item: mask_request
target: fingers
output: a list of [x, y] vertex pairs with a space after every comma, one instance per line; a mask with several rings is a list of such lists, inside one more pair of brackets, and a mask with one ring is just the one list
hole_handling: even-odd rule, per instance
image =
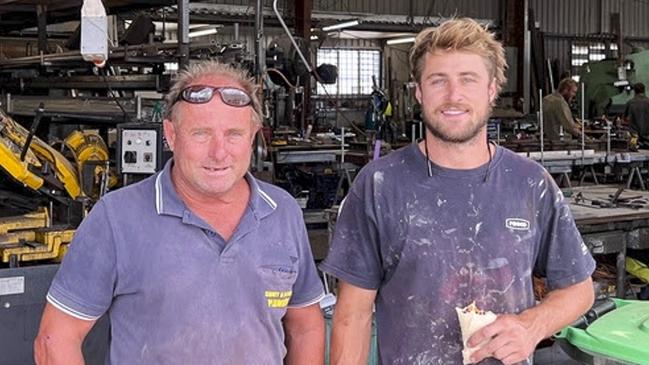
[[469, 347], [475, 347], [490, 339], [494, 337], [498, 334], [504, 331], [509, 326], [508, 322], [510, 321], [509, 315], [499, 315], [495, 321], [476, 332], [470, 337], [467, 343]]
[[536, 345], [525, 327], [515, 316], [509, 315], [502, 315], [495, 321], [474, 334], [469, 340], [467, 344], [470, 347], [479, 347], [479, 349], [473, 354], [471, 358], [474, 363], [479, 362], [488, 357], [493, 357], [500, 360], [505, 364], [514, 364], [527, 359], [534, 350]]
[[510, 345], [511, 341], [505, 336], [497, 336], [487, 342], [476, 351], [472, 354], [471, 360], [475, 363], [479, 362], [486, 358], [490, 357], [503, 358], [510, 355], [513, 351], [513, 347]]

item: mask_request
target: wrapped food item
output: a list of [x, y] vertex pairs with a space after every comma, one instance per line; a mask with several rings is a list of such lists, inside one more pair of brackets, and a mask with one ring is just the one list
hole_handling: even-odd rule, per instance
[[490, 311], [485, 312], [481, 310], [476, 306], [475, 301], [463, 308], [456, 308], [461, 330], [463, 345], [464, 347], [462, 352], [463, 358], [463, 364], [470, 364], [472, 363], [470, 359], [472, 354], [480, 348], [485, 343], [482, 343], [475, 347], [469, 347], [467, 343], [470, 337], [476, 332], [496, 320], [497, 315]]

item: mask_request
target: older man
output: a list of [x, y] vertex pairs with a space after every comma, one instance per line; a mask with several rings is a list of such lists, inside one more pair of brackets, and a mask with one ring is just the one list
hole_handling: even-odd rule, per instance
[[97, 319], [105, 313], [109, 313], [111, 324], [111, 342], [108, 362], [112, 364], [264, 364], [323, 364], [324, 324], [318, 303], [323, 293], [310, 250], [300, 208], [289, 194], [271, 185], [258, 181], [248, 173], [254, 137], [261, 123], [255, 84], [241, 71], [213, 61], [191, 66], [180, 74], [168, 96], [168, 115], [164, 123], [165, 136], [174, 156], [161, 172], [142, 182], [106, 195], [82, 223], [49, 291], [39, 334], [34, 345], [38, 364], [82, 364], [81, 343]]

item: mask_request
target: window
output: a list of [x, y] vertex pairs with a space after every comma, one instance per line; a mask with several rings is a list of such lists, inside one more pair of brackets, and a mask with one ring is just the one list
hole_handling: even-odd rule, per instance
[[337, 83], [325, 85], [318, 83], [316, 93], [319, 94], [325, 94], [325, 89], [328, 94], [333, 95], [347, 96], [356, 95], [371, 95], [373, 83], [372, 76], [376, 77], [379, 87], [381, 78], [380, 69], [381, 53], [377, 50], [328, 49], [318, 49], [317, 54], [317, 65], [325, 63], [334, 65], [338, 67], [338, 78]]
[[617, 52], [617, 44], [613, 43], [608, 43], [608, 51], [606, 43], [602, 42], [576, 42], [572, 44], [571, 55], [571, 62], [573, 78], [577, 77], [584, 63], [598, 61], [606, 59], [608, 57], [614, 57]]

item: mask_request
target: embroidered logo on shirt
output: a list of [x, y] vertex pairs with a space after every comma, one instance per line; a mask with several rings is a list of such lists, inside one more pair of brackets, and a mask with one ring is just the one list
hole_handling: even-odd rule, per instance
[[530, 222], [527, 220], [519, 218], [507, 218], [505, 222], [505, 226], [510, 229], [515, 230], [522, 230], [529, 231], [530, 227]]
[[267, 304], [269, 308], [286, 308], [292, 295], [292, 291], [265, 291], [265, 296], [267, 300]]

